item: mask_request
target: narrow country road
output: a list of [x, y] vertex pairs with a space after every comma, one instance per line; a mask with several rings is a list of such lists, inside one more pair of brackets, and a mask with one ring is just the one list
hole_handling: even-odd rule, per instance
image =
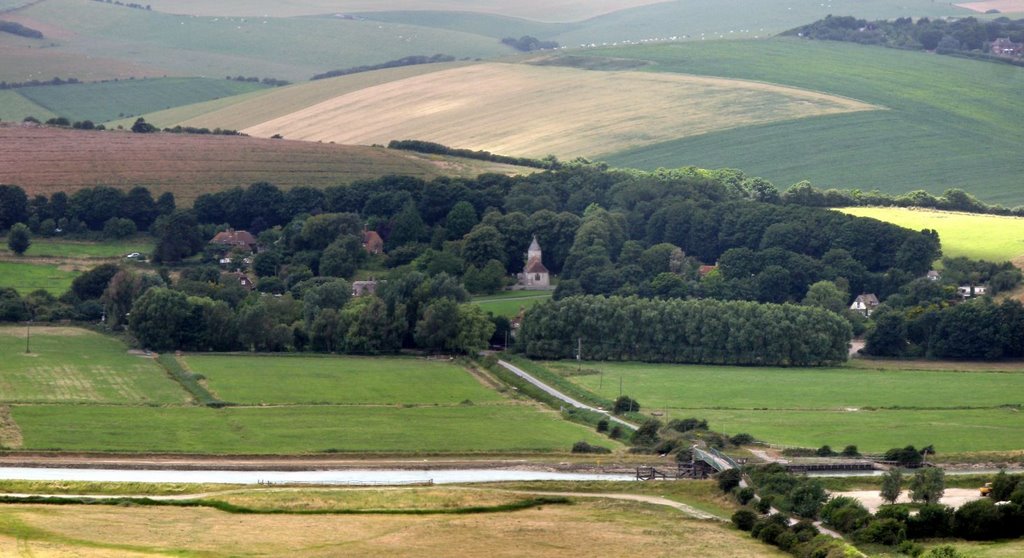
[[587, 410], [607, 416], [609, 420], [624, 426], [633, 430], [637, 430], [637, 426], [614, 416], [610, 413], [604, 410], [593, 407], [580, 402], [548, 385], [521, 369], [503, 360], [498, 360], [499, 365], [542, 390], [552, 396], [574, 407]]

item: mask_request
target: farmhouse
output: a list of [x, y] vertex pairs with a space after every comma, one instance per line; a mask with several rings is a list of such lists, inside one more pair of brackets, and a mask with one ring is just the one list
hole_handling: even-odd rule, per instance
[[851, 304], [850, 309], [860, 313], [866, 317], [871, 315], [874, 310], [880, 303], [876, 295], [872, 293], [865, 293], [857, 296], [853, 303]]
[[541, 290], [550, 289], [550, 277], [548, 269], [542, 264], [542, 252], [535, 235], [528, 249], [526, 262], [523, 272], [518, 275], [518, 284], [521, 288], [535, 290]]
[[378, 286], [382, 281], [372, 280], [367, 281], [356, 281], [352, 282], [352, 297], [358, 297], [375, 294]]
[[957, 287], [958, 295], [964, 298], [971, 298], [975, 296], [981, 296], [986, 294], [987, 290], [987, 285], [962, 285]]
[[256, 287], [252, 281], [245, 273], [238, 271], [228, 274], [232, 280], [237, 281], [246, 291], [251, 291]]
[[372, 230], [364, 230], [362, 238], [362, 247], [369, 253], [375, 255], [383, 253], [384, 242], [378, 233]]
[[991, 53], [1000, 56], [1021, 56], [1024, 52], [1024, 43], [1015, 43], [1009, 38], [998, 38], [991, 43]]
[[701, 265], [698, 269], [698, 273], [701, 278], [705, 277], [712, 272], [718, 269], [717, 264], [715, 265]]
[[254, 252], [259, 245], [256, 239], [249, 231], [241, 230], [237, 231], [230, 228], [225, 231], [219, 232], [209, 242], [210, 245], [217, 246], [225, 250], [229, 250], [233, 248], [243, 248]]

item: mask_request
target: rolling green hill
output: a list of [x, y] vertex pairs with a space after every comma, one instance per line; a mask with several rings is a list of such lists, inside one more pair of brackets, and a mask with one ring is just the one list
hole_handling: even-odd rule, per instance
[[0, 120], [5, 121], [19, 121], [28, 116], [33, 116], [41, 120], [45, 120], [57, 115], [52, 112], [22, 96], [17, 90], [2, 90], [0, 93]]
[[1024, 68], [930, 54], [848, 44], [774, 39], [763, 41], [724, 41], [592, 50], [583, 54], [641, 59], [655, 62], [646, 71], [692, 73], [777, 83], [856, 98], [891, 110], [827, 116], [742, 128], [662, 143], [648, 148], [605, 154], [603, 159], [616, 166], [648, 168], [685, 166], [732, 167], [769, 179], [781, 187], [806, 179], [818, 185], [900, 192], [921, 188], [937, 193], [951, 187], [961, 187], [987, 201], [1014, 204], [1024, 202], [1019, 180], [1024, 168], [1019, 146], [1024, 137]]
[[[66, 117], [72, 120], [91, 120], [97, 123], [192, 103], [232, 96], [268, 88], [259, 84], [222, 79], [204, 78], [166, 78], [55, 86], [26, 87], [16, 90], [18, 94], [31, 103], [51, 113]], [[33, 115], [39, 117], [38, 113], [32, 105], [18, 110], [27, 111], [22, 116]], [[5, 107], [4, 112], [14, 111]]]
[[[476, 34], [362, 20], [316, 17], [281, 18], [207, 17], [182, 16], [129, 8], [88, 0], [49, 0], [17, 11], [17, 20], [27, 26], [52, 30], [46, 41], [54, 55], [66, 53], [100, 57], [113, 56], [173, 75], [216, 77], [238, 74], [298, 81], [323, 71], [388, 61], [411, 55], [447, 54], [458, 57], [491, 57], [512, 53], [511, 49], [493, 38]], [[8, 81], [17, 81], [16, 76], [8, 76]]]

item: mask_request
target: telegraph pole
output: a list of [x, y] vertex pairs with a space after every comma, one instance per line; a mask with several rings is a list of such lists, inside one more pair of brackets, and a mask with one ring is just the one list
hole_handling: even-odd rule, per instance
[[581, 371], [581, 361], [582, 345], [582, 341], [581, 337], [578, 337], [578, 345], [576, 354], [576, 358], [578, 365], [578, 372]]

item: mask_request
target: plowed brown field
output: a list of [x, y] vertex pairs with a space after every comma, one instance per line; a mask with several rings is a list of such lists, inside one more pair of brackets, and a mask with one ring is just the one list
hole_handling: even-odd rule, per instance
[[172, 134], [136, 134], [125, 132], [97, 132], [48, 128], [0, 127], [0, 184], [18, 184], [31, 195], [61, 191], [72, 192], [82, 188], [103, 185], [126, 188], [138, 185], [147, 186], [156, 194], [171, 190], [181, 206], [188, 206], [199, 194], [264, 181], [286, 188], [302, 185], [322, 187], [393, 174], [408, 175], [428, 179], [440, 176], [474, 176], [486, 172], [511, 174], [532, 171], [524, 168], [469, 160], [426, 156], [376, 147], [337, 145], [309, 142], [252, 138], [248, 137]]

